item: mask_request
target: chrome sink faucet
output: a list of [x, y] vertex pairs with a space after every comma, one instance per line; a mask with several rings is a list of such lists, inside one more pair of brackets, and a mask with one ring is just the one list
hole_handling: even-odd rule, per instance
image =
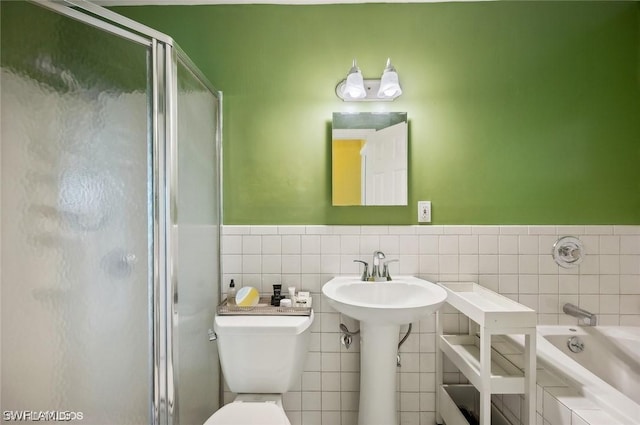
[[374, 251], [373, 256], [373, 260], [372, 265], [373, 263], [371, 274], [371, 280], [376, 281], [386, 281], [386, 276], [382, 275], [380, 267], [380, 260], [384, 259], [386, 258], [385, 254], [381, 251]]
[[383, 263], [383, 267], [381, 269], [380, 261], [386, 258], [385, 254], [381, 251], [375, 251], [373, 254], [373, 261], [372, 266], [371, 273], [369, 273], [369, 263], [361, 260], [353, 260], [354, 262], [358, 262], [364, 264], [364, 269], [360, 279], [363, 281], [376, 282], [391, 281], [392, 279], [389, 271], [388, 264], [393, 262], [397, 262], [397, 259], [387, 261]]

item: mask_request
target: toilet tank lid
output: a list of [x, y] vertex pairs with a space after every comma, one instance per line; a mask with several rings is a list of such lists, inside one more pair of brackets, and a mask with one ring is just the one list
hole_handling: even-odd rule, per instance
[[214, 329], [216, 333], [220, 335], [245, 334], [251, 334], [255, 333], [264, 334], [266, 333], [284, 335], [296, 335], [302, 333], [310, 327], [314, 319], [313, 310], [310, 316], [261, 316], [257, 315], [253, 316], [248, 315], [244, 316], [219, 315], [215, 317], [214, 324]]
[[224, 406], [215, 413], [206, 421], [204, 425], [291, 425], [282, 408], [273, 403], [249, 402], [250, 403], [234, 402]]

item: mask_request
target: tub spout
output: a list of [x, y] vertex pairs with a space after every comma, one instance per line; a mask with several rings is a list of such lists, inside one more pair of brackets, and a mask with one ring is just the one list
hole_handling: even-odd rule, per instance
[[591, 326], [597, 326], [597, 318], [596, 314], [592, 313], [580, 308], [576, 305], [570, 303], [566, 303], [563, 307], [563, 311], [564, 313], [577, 318], [581, 320], [585, 324]]

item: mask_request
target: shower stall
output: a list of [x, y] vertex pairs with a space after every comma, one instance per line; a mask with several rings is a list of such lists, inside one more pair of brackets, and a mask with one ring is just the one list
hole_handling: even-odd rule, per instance
[[117, 424], [200, 425], [218, 408], [220, 381], [216, 347], [208, 339], [220, 293], [220, 187], [222, 94], [214, 88], [170, 37], [83, 0], [43, 1], [0, 1], [1, 32], [0, 259], [0, 399], [1, 421], [66, 419], [85, 424]]

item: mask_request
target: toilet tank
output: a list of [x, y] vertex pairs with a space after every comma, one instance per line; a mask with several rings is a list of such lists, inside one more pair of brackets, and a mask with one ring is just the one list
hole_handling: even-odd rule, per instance
[[301, 376], [308, 352], [310, 339], [310, 327], [314, 319], [313, 310], [310, 316], [261, 316], [257, 315], [237, 316], [215, 316], [214, 329], [217, 335], [218, 351], [223, 374], [230, 390], [236, 393], [285, 393], [293, 387]]

